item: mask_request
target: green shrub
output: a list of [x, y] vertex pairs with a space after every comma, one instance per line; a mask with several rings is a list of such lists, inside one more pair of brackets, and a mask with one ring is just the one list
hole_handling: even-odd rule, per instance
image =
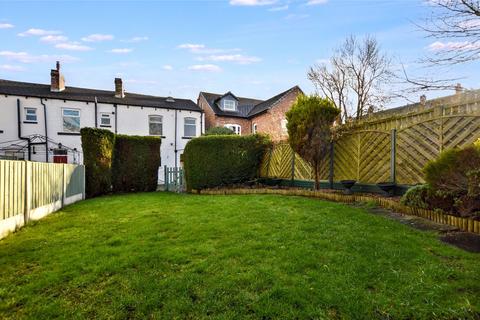
[[428, 197], [431, 192], [431, 188], [426, 184], [414, 186], [408, 189], [406, 193], [402, 196], [401, 201], [402, 204], [412, 207], [425, 209], [429, 208], [429, 204], [427, 202]]
[[92, 128], [82, 128], [80, 132], [83, 152], [83, 162], [85, 166], [85, 185], [87, 197], [93, 197], [108, 193], [111, 189], [111, 173], [112, 157], [115, 140], [115, 135], [111, 131], [102, 129]]
[[480, 145], [473, 145], [461, 149], [457, 148], [447, 150], [441, 153], [437, 159], [428, 163], [424, 169], [425, 179], [432, 189], [433, 198], [427, 200], [433, 208], [439, 208], [461, 216], [468, 216], [480, 212]]
[[213, 135], [233, 135], [234, 133], [231, 129], [224, 127], [213, 127], [206, 130], [205, 134], [206, 136]]
[[155, 191], [158, 183], [158, 171], [160, 164], [160, 149], [161, 141], [159, 137], [145, 136], [137, 136], [117, 135], [115, 144], [112, 169], [112, 183], [114, 192], [128, 192]]
[[206, 188], [239, 183], [254, 179], [258, 174], [260, 164], [265, 151], [271, 144], [268, 137], [260, 135], [239, 136], [235, 135], [225, 136], [217, 136], [206, 136], [193, 139], [186, 145], [183, 155], [186, 181], [188, 190]]

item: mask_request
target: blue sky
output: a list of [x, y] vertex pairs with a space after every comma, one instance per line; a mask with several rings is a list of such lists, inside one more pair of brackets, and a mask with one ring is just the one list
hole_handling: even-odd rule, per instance
[[[366, 1], [344, 0], [221, 0], [215, 1], [54, 1], [50, 2], [0, 1], [0, 79], [49, 83], [49, 72], [57, 58], [62, 61], [67, 85], [113, 90], [113, 77], [123, 77], [127, 91], [165, 96], [170, 95], [196, 100], [199, 91], [220, 92], [231, 91], [240, 96], [267, 98], [298, 84], [307, 92], [313, 92], [313, 87], [306, 77], [307, 68], [316, 62], [326, 60], [347, 35], [353, 34], [361, 37], [367, 34], [375, 36], [385, 51], [393, 57], [395, 64], [404, 63], [412, 75], [431, 74], [431, 70], [422, 69], [414, 62], [428, 53], [428, 46], [435, 41], [428, 38], [413, 25], [433, 9], [423, 0], [374, 0]], [[462, 77], [461, 83], [468, 88], [480, 88], [478, 62], [440, 71], [441, 76]], [[439, 93], [428, 93], [429, 97]]]

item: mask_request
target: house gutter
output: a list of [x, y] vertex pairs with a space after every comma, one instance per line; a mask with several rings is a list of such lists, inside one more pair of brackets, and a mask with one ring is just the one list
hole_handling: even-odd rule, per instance
[[20, 104], [20, 99], [17, 99], [17, 114], [18, 132], [18, 138], [22, 140], [27, 141], [28, 155], [28, 159], [30, 162], [31, 158], [31, 142], [30, 138], [24, 137], [22, 137], [21, 119]]
[[40, 98], [40, 103], [42, 104], [44, 113], [44, 122], [45, 140], [45, 149], [46, 151], [45, 156], [45, 160], [48, 164], [49, 160], [48, 155], [48, 137], [47, 116], [46, 105], [43, 101], [43, 98]]

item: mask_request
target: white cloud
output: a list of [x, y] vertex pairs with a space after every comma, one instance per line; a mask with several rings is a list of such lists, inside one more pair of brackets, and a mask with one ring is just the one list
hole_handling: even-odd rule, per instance
[[269, 5], [273, 4], [277, 2], [277, 0], [230, 0], [230, 4], [236, 6], [260, 6]]
[[26, 52], [1, 51], [0, 52], [0, 57], [3, 57], [9, 60], [17, 61], [23, 63], [49, 62], [55, 61], [70, 62], [77, 61], [78, 58], [67, 55], [32, 55]]
[[476, 49], [480, 49], [480, 42], [472, 42], [468, 41], [460, 42], [446, 42], [436, 41], [428, 46], [428, 49], [431, 51], [453, 50], [457, 51], [468, 50]]
[[54, 30], [46, 30], [42, 29], [30, 28], [28, 30], [18, 34], [18, 36], [24, 37], [31, 36], [41, 36], [54, 35], [61, 34], [62, 32]]
[[94, 42], [109, 41], [114, 39], [114, 36], [109, 34], [92, 34], [82, 38], [82, 41], [89, 42]]
[[173, 67], [170, 65], [165, 65], [161, 67], [164, 68], [162, 69], [169, 71], [173, 70]]
[[329, 59], [323, 58], [315, 60], [315, 63], [318, 64], [322, 65], [323, 64], [327, 64], [329, 63]]
[[261, 61], [261, 59], [257, 57], [251, 56], [247, 56], [240, 54], [233, 54], [229, 55], [212, 55], [204, 57], [200, 57], [196, 60], [203, 61], [210, 61], [233, 62], [241, 64], [249, 64]]
[[3, 64], [4, 65], [0, 65], [0, 70], [8, 71], [19, 72], [27, 70], [22, 66], [13, 65]]
[[308, 0], [307, 5], [311, 6], [314, 5], [320, 5], [325, 4], [329, 1], [327, 0]]
[[187, 44], [182, 44], [177, 46], [177, 48], [187, 50], [195, 54], [216, 54], [230, 52], [236, 52], [241, 51], [241, 50], [237, 48], [231, 49], [223, 49], [209, 48], [207, 47], [203, 44], [197, 44], [185, 43]]
[[206, 48], [205, 45], [201, 44], [195, 44], [185, 43], [187, 44], [182, 44], [177, 46], [177, 48], [184, 49], [186, 49], [192, 52], [196, 53], [200, 52]]
[[269, 9], [267, 10], [273, 12], [280, 11], [288, 10], [289, 6], [287, 3], [286, 5], [275, 7]]
[[188, 67], [188, 70], [198, 71], [211, 72], [221, 72], [222, 70], [219, 66], [211, 64], [203, 64], [199, 65], [193, 65]]
[[52, 43], [65, 42], [68, 40], [68, 37], [61, 35], [49, 35], [45, 36], [40, 37], [40, 41], [48, 43]]
[[129, 48], [117, 48], [109, 50], [110, 53], [121, 54], [125, 54], [129, 53], [133, 51], [133, 49]]
[[149, 40], [149, 37], [145, 36], [137, 36], [129, 39], [121, 40], [121, 42], [131, 43], [135, 43]]
[[285, 17], [286, 20], [300, 20], [308, 18], [310, 16], [307, 14], [290, 14]]
[[14, 25], [13, 25], [9, 23], [0, 23], [0, 29], [7, 29], [14, 28]]
[[77, 42], [68, 42], [64, 43], [59, 43], [55, 45], [55, 48], [73, 51], [88, 51], [93, 50], [93, 48], [83, 45]]

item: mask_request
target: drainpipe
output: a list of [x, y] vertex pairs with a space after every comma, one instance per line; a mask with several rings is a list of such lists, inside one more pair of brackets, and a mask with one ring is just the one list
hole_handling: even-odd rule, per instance
[[115, 120], [115, 134], [117, 134], [117, 130], [118, 124], [117, 126], [118, 121], [117, 123], [118, 118], [117, 117], [118, 111], [117, 104], [114, 104]]
[[94, 100], [94, 105], [95, 121], [95, 128], [98, 128], [98, 122], [97, 107], [98, 109], [97, 104], [97, 98], [95, 95]]
[[202, 136], [204, 132], [203, 131], [203, 114], [204, 116], [203, 112], [201, 112], [200, 123], [201, 134]]
[[177, 146], [177, 111], [175, 108], [175, 133], [174, 138], [175, 136], [174, 145], [175, 162], [175, 168], [177, 168], [177, 151], [178, 153]]
[[27, 141], [28, 155], [28, 159], [30, 162], [31, 158], [31, 142], [30, 138], [24, 137], [22, 137], [21, 122], [20, 102], [20, 99], [17, 99], [17, 112], [18, 130], [18, 137], [19, 139]]
[[48, 164], [49, 161], [48, 154], [48, 139], [47, 120], [47, 116], [46, 105], [43, 101], [43, 98], [40, 98], [40, 103], [42, 104], [44, 113], [44, 122], [45, 140], [45, 145], [46, 151], [45, 160]]

